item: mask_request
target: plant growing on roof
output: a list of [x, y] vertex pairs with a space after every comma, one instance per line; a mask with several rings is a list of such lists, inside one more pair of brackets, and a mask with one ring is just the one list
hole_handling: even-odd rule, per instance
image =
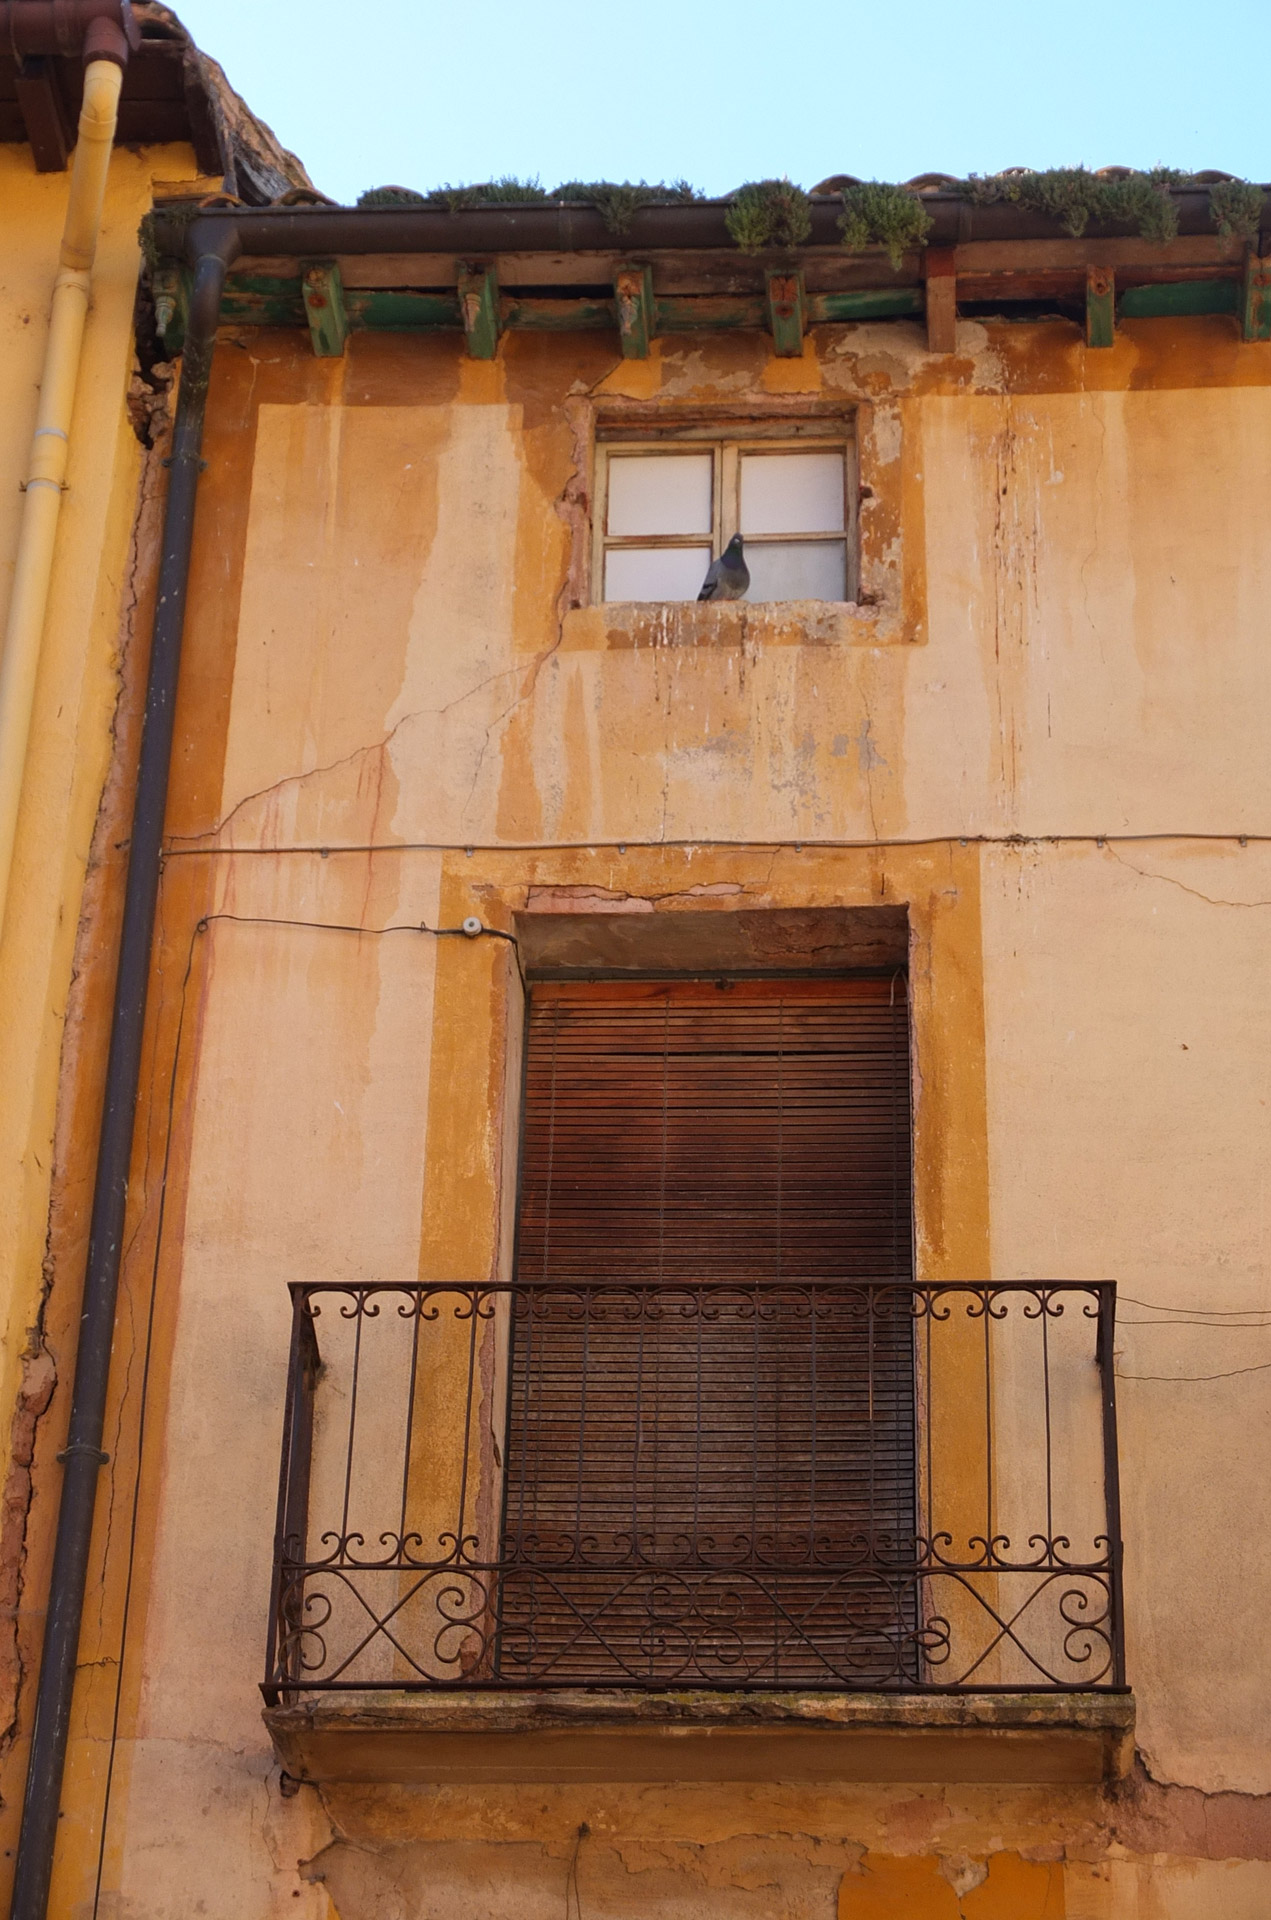
[[356, 202], [357, 209], [389, 207], [421, 206], [427, 204], [426, 196], [416, 190], [396, 185], [387, 185], [367, 190], [360, 194]]
[[685, 180], [670, 183], [592, 182], [570, 181], [559, 185], [551, 197], [556, 200], [576, 202], [593, 206], [600, 214], [608, 230], [617, 237], [623, 237], [629, 231], [633, 216], [641, 207], [691, 202], [704, 197]]
[[1136, 227], [1141, 237], [1164, 244], [1177, 234], [1177, 213], [1169, 188], [1187, 183], [1191, 177], [1174, 169], [1158, 167], [1146, 172], [1129, 169], [1110, 169], [1100, 174], [1078, 167], [1036, 171], [1021, 169], [990, 176], [971, 176], [964, 191], [978, 205], [1006, 201], [1055, 219], [1072, 237], [1081, 237], [1092, 219]]
[[746, 183], [732, 196], [725, 217], [728, 231], [742, 252], [756, 253], [772, 248], [794, 248], [807, 241], [811, 233], [811, 204], [807, 193], [787, 179]]
[[550, 197], [537, 180], [523, 181], [513, 176], [505, 176], [493, 181], [456, 186], [447, 184], [429, 191], [424, 200], [429, 206], [445, 206], [449, 211], [454, 212], [479, 206], [504, 204], [517, 205], [544, 203]]
[[845, 248], [851, 252], [862, 252], [872, 246], [885, 246], [893, 269], [899, 269], [904, 251], [925, 245], [932, 222], [918, 194], [907, 187], [877, 181], [849, 184], [842, 189], [844, 211], [838, 224]]
[[1239, 238], [1251, 241], [1257, 236], [1261, 222], [1264, 196], [1261, 186], [1242, 179], [1231, 178], [1210, 182], [1209, 189], [1211, 218], [1223, 238]]

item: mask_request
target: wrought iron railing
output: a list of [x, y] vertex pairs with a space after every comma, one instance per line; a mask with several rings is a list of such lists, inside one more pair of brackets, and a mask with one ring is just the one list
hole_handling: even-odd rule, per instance
[[630, 1284], [296, 1284], [265, 1695], [270, 1701], [314, 1689], [545, 1688], [567, 1686], [927, 1691], [1120, 1689], [1124, 1682], [1112, 1333], [1116, 1300], [1110, 1283], [847, 1284], [842, 1281]]

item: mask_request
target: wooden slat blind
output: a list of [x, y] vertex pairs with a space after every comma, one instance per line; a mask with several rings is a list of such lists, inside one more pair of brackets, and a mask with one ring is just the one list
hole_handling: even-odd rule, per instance
[[[878, 1297], [865, 1285], [911, 1277], [909, 1056], [903, 981], [863, 979], [544, 986], [533, 989], [529, 1018], [524, 1130], [508, 1441], [502, 1659], [550, 1680], [802, 1684], [859, 1678], [862, 1658], [883, 1673], [912, 1629], [912, 1588], [877, 1568], [901, 1565], [912, 1549], [915, 1468], [912, 1323], [902, 1294]], [[630, 1292], [581, 1294], [599, 1282]]]

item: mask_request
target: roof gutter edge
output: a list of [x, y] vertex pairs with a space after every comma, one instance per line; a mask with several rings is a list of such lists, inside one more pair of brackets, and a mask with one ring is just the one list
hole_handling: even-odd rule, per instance
[[[636, 255], [659, 251], [712, 250], [739, 252], [726, 224], [726, 201], [639, 208], [624, 235], [617, 237], [594, 207], [573, 203], [527, 206], [494, 205], [455, 211], [418, 207], [358, 209], [303, 207], [250, 210], [210, 208], [191, 218], [157, 212], [153, 237], [162, 256], [195, 262], [210, 251], [223, 255], [322, 257], [365, 254], [493, 254], [509, 252], [611, 252], [618, 248]], [[978, 206], [955, 193], [922, 196], [932, 225], [927, 238], [930, 246], [1072, 238], [1057, 221], [1004, 202]], [[1173, 189], [1180, 238], [1215, 233], [1206, 188]], [[837, 197], [813, 201], [810, 246], [840, 248], [840, 202]], [[1092, 222], [1085, 238], [1139, 238], [1135, 227]], [[1265, 189], [1257, 252], [1271, 252], [1271, 191]]]

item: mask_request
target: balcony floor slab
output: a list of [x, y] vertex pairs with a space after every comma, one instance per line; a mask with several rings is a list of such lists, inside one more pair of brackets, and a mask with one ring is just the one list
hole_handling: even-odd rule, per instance
[[375, 1691], [310, 1695], [265, 1708], [264, 1718], [283, 1768], [301, 1781], [449, 1785], [506, 1782], [804, 1781], [1089, 1784], [1126, 1774], [1133, 1759], [1134, 1701], [1129, 1692], [927, 1694], [642, 1692], [582, 1690], [468, 1692]]

